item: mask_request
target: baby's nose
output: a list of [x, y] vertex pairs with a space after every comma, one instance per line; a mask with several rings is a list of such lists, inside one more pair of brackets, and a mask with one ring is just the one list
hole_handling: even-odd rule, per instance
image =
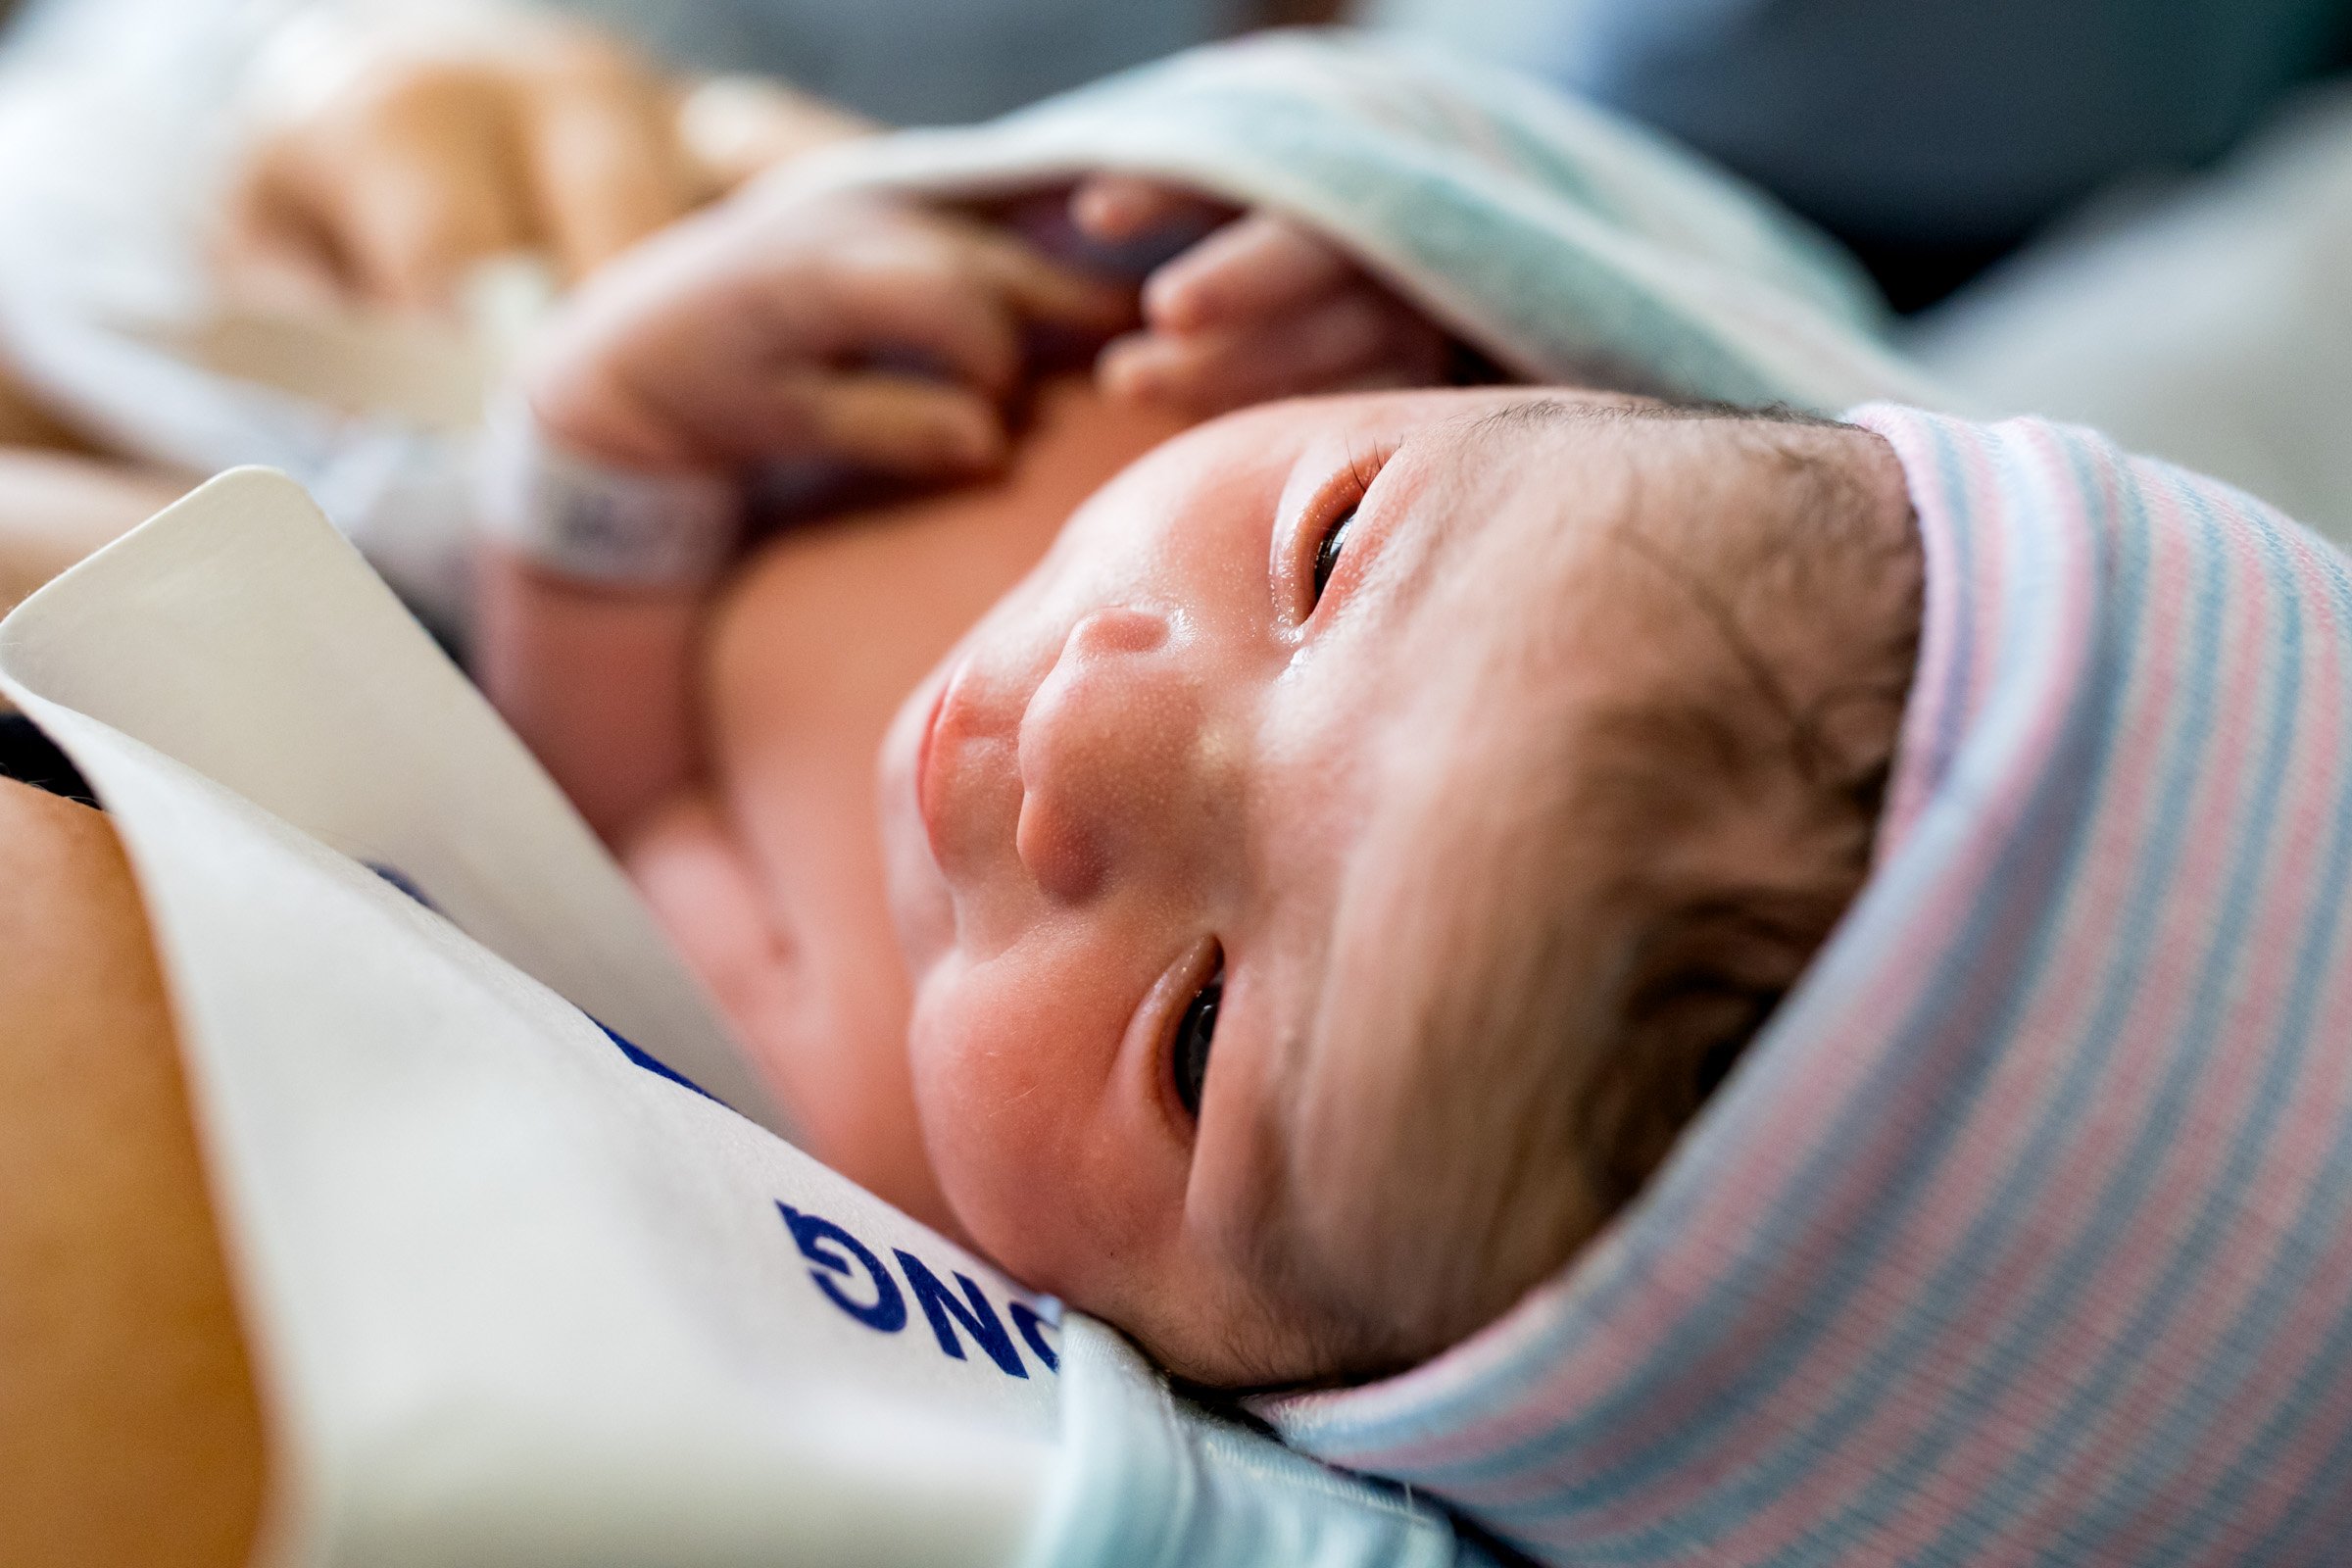
[[1111, 879], [1139, 870], [1174, 835], [1184, 833], [1199, 794], [1195, 778], [1201, 707], [1198, 686], [1187, 674], [1178, 629], [1160, 612], [1123, 607], [1094, 611], [1074, 624], [1055, 662], [1032, 698], [1020, 724], [1018, 755], [1023, 796], [1016, 835], [1016, 852], [1048, 896], [1073, 904], [1094, 897]]

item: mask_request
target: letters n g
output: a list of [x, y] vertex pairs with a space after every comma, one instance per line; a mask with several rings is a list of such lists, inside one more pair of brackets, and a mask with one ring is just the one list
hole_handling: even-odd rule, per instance
[[[778, 1201], [778, 1208], [800, 1250], [812, 1264], [808, 1274], [822, 1293], [847, 1314], [879, 1333], [898, 1333], [907, 1322], [907, 1307], [899, 1286], [872, 1251], [839, 1225]], [[853, 1278], [859, 1267], [872, 1284], [873, 1299], [863, 1302], [844, 1291], [839, 1281]]]

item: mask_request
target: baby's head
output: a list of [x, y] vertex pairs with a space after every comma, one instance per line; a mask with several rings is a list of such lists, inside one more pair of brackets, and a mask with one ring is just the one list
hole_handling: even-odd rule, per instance
[[1365, 1378], [1416, 1362], [1472, 1334], [1564, 1263], [1639, 1188], [1809, 959], [1861, 884], [1919, 627], [1920, 563], [1901, 469], [1880, 438], [1853, 428], [1577, 394], [1495, 389], [1278, 404], [1203, 427], [1147, 457], [1081, 510], [1042, 566], [979, 624], [900, 715], [881, 781], [895, 904], [918, 989], [911, 1047], [923, 1131], [945, 1193], [971, 1237], [1022, 1279], [1127, 1329], [1181, 1375], [1232, 1388]]

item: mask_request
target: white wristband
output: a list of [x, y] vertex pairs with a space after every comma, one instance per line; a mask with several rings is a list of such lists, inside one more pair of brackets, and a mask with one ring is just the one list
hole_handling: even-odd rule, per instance
[[610, 466], [553, 446], [520, 403], [509, 403], [488, 422], [481, 453], [477, 514], [482, 535], [551, 573], [614, 586], [688, 588], [711, 582], [724, 570], [742, 536], [746, 511], [744, 486], [734, 474], [656, 471]]

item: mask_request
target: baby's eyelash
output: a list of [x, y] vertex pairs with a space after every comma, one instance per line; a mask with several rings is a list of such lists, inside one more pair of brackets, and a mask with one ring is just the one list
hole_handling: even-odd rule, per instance
[[1311, 573], [1312, 597], [1318, 603], [1338, 563], [1342, 538], [1356, 514], [1357, 507], [1350, 506], [1325, 526], [1316, 551]]
[[1348, 453], [1346, 469], [1327, 484], [1310, 509], [1307, 525], [1299, 530], [1305, 547], [1303, 612], [1312, 612], [1339, 563], [1345, 535], [1391, 454], [1361, 455], [1351, 447]]
[[1226, 956], [1221, 943], [1212, 940], [1187, 956], [1178, 969], [1166, 976], [1155, 990], [1160, 997], [1156, 1068], [1163, 1098], [1182, 1138], [1189, 1141], [1200, 1120], [1200, 1102], [1222, 1006], [1226, 976]]
[[1215, 970], [1195, 993], [1178, 1019], [1170, 1051], [1170, 1071], [1174, 1092], [1187, 1114], [1198, 1121], [1205, 1076], [1209, 1066], [1218, 1015], [1222, 1007], [1224, 977], [1221, 958]]

